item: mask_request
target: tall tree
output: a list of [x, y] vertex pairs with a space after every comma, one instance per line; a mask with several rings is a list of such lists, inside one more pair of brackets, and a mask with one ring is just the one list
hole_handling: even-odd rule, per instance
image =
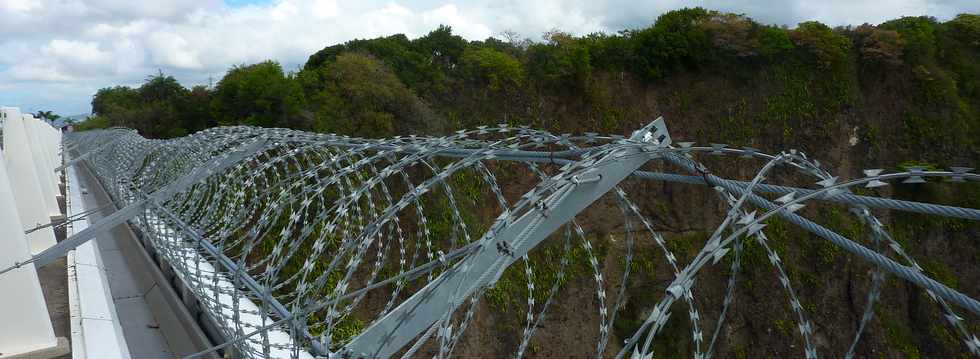
[[442, 130], [442, 124], [427, 106], [392, 73], [387, 66], [372, 56], [365, 53], [341, 53], [334, 62], [313, 72], [304, 71], [302, 78], [306, 88], [311, 89], [310, 100], [317, 105], [315, 130], [368, 137], [391, 136], [397, 134], [417, 134], [438, 132]]
[[58, 119], [62, 117], [61, 116], [56, 114], [52, 111], [47, 111], [39, 110], [35, 115], [37, 118], [45, 120], [51, 123], [52, 123]]
[[302, 88], [292, 75], [285, 74], [279, 64], [273, 61], [266, 61], [261, 63], [245, 66], [234, 66], [216, 86], [211, 106], [218, 123], [222, 125], [244, 124], [265, 127], [282, 127], [308, 129], [312, 119], [304, 110], [306, 101]]

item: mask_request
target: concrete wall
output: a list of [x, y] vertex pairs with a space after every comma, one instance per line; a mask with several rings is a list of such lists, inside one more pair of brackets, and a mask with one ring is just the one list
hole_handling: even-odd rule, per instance
[[[32, 223], [49, 224], [49, 211], [42, 197], [47, 193], [54, 200], [54, 191], [50, 190], [51, 182], [39, 180], [37, 170], [48, 170], [50, 158], [38, 158], [33, 154], [45, 152], [42, 148], [50, 143], [41, 139], [43, 129], [35, 129], [32, 136], [25, 127], [25, 121], [16, 108], [0, 108], [0, 116], [3, 120], [4, 151], [0, 151], [0, 269], [9, 268], [30, 258], [31, 254], [54, 244], [55, 238], [50, 228], [32, 233], [31, 239], [25, 235], [25, 229], [32, 227]], [[65, 354], [67, 350], [67, 341], [55, 335], [34, 264], [27, 264], [0, 275], [0, 340], [0, 358], [49, 358]], [[31, 149], [30, 137], [35, 138], [35, 150]], [[50, 191], [41, 191], [42, 187], [47, 187]]]
[[[35, 153], [41, 152], [39, 143], [32, 146], [25, 119], [17, 108], [4, 107], [0, 109], [4, 117], [4, 149], [5, 157], [3, 164], [8, 172], [10, 185], [21, 224], [20, 228], [25, 230], [50, 223], [52, 217], [60, 214], [55, 191], [52, 187], [52, 180], [46, 171], [53, 171], [53, 168], [48, 169], [47, 161], [42, 158], [36, 158]], [[38, 253], [56, 243], [54, 231], [49, 227], [28, 234], [26, 238], [32, 253]]]

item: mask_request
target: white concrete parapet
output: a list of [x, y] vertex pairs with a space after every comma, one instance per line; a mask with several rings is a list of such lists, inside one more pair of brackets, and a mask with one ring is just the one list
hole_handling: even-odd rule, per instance
[[[14, 200], [22, 227], [19, 227], [22, 231], [36, 226], [49, 224], [52, 216], [60, 213], [52, 213], [51, 201], [57, 209], [57, 204], [54, 192], [47, 181], [42, 181], [38, 172], [44, 168], [35, 160], [23, 117], [18, 108], [2, 107], [0, 112], [4, 118], [4, 124], [3, 137], [5, 158], [2, 162], [9, 174], [9, 187], [12, 191]], [[46, 227], [26, 235], [31, 253], [35, 254], [54, 245], [56, 241], [54, 232], [51, 227]]]
[[56, 148], [55, 145], [50, 142], [50, 138], [44, 133], [49, 126], [43, 123], [29, 114], [23, 114], [24, 125], [28, 138], [33, 160], [37, 169], [38, 180], [41, 182], [42, 198], [47, 209], [50, 217], [61, 216], [61, 211], [56, 198], [61, 195], [58, 180], [54, 170], [57, 167], [52, 160], [53, 153]]
[[[6, 295], [0, 295], [0, 343], [0, 358], [49, 358], [66, 354], [68, 349], [66, 340], [55, 336], [35, 267], [34, 265], [25, 265], [0, 276], [0, 290]], [[7, 268], [30, 257], [29, 249], [15, 203], [14, 191], [5, 166], [0, 166], [0, 267]], [[0, 151], [0, 162], [5, 162], [4, 154]], [[11, 144], [5, 142], [5, 147], [10, 148]]]

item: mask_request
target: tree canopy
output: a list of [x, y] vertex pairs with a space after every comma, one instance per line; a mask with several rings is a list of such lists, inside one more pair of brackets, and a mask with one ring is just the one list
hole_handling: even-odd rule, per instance
[[[904, 17], [880, 24], [833, 28], [812, 20], [790, 28], [760, 24], [744, 14], [732, 14], [698, 8], [687, 8], [664, 13], [648, 26], [611, 33], [595, 33], [577, 36], [557, 29], [546, 33], [540, 41], [525, 40], [513, 33], [477, 41], [466, 41], [445, 24], [414, 40], [400, 34], [370, 39], [359, 39], [329, 46], [312, 54], [301, 68], [290, 73], [274, 60], [234, 66], [212, 87], [184, 88], [174, 77], [159, 73], [150, 77], [138, 88], [119, 86], [100, 89], [91, 100], [94, 119], [80, 127], [129, 126], [149, 137], [172, 137], [219, 125], [245, 125], [292, 128], [370, 137], [403, 134], [433, 134], [456, 128], [503, 121], [540, 126], [559, 131], [614, 131], [631, 127], [628, 119], [647, 116], [622, 97], [651, 89], [693, 77], [718, 79], [749, 88], [730, 87], [732, 91], [768, 89], [768, 94], [742, 99], [759, 123], [802, 121], [803, 126], [819, 126], [819, 119], [838, 114], [860, 104], [862, 84], [882, 81], [882, 77], [909, 77], [899, 82], [915, 103], [898, 121], [908, 130], [910, 143], [943, 145], [941, 138], [954, 138], [956, 143], [972, 143], [980, 132], [977, 108], [980, 104], [980, 15], [962, 14], [944, 23], [930, 17]], [[689, 110], [683, 88], [669, 88], [669, 107]]]

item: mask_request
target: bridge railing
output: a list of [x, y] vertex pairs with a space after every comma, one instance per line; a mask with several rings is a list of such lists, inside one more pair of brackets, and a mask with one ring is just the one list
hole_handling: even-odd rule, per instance
[[[251, 357], [307, 357], [311, 356], [378, 357], [414, 354], [421, 350], [446, 356], [454, 350], [483, 300], [499, 300], [498, 280], [515, 276], [528, 286], [524, 330], [517, 339], [517, 357], [523, 356], [573, 265], [583, 265], [594, 278], [600, 323], [595, 333], [597, 357], [609, 349], [623, 355], [649, 356], [653, 339], [663, 330], [675, 301], [686, 302], [695, 356], [711, 357], [731, 303], [744, 244], [749, 240], [762, 246], [788, 298], [802, 340], [804, 357], [817, 357], [813, 325], [764, 229], [766, 220], [777, 215], [875, 266], [861, 323], [845, 356], [852, 356], [873, 315], [885, 274], [896, 275], [926, 290], [946, 316], [948, 326], [975, 355], [980, 350], [958, 311], [980, 315], [978, 301], [929, 277], [875, 217], [870, 209], [885, 208], [979, 220], [978, 210], [854, 195], [848, 189], [886, 186], [889, 182], [924, 183], [935, 177], [957, 182], [977, 182], [980, 177], [963, 166], [940, 171], [917, 168], [891, 174], [871, 168], [862, 179], [841, 180], [797, 150], [768, 155], [755, 149], [673, 142], [661, 119], [629, 136], [567, 135], [504, 125], [461, 131], [445, 137], [402, 137], [374, 140], [287, 130], [238, 127], [212, 129], [174, 140], [147, 140], [130, 130], [118, 129], [77, 133], [68, 140], [76, 161], [88, 164], [122, 208], [102, 226], [127, 220], [147, 235], [156, 252], [171, 265], [221, 329], [225, 347]], [[681, 263], [623, 183], [627, 179], [709, 184], [728, 207], [722, 222], [689, 263]], [[636, 246], [641, 241], [651, 243], [669, 265], [674, 275], [646, 316], [622, 344], [613, 340], [612, 328], [624, 304]], [[699, 273], [727, 256], [731, 275], [720, 314], [707, 340], [694, 290]], [[814, 200], [847, 204], [872, 234], [864, 245], [802, 217], [799, 210]], [[597, 217], [623, 225], [624, 267], [616, 289], [600, 265], [590, 232]], [[735, 181], [717, 177], [695, 158], [702, 155], [751, 157], [764, 164], [750, 181]], [[814, 179], [814, 188], [794, 188], [763, 183], [774, 168], [785, 168]], [[95, 229], [35, 258], [40, 262], [95, 234]], [[650, 171], [666, 164], [690, 173], [686, 175]], [[780, 193], [775, 201], [759, 194]], [[559, 268], [541, 271], [540, 264]]]

